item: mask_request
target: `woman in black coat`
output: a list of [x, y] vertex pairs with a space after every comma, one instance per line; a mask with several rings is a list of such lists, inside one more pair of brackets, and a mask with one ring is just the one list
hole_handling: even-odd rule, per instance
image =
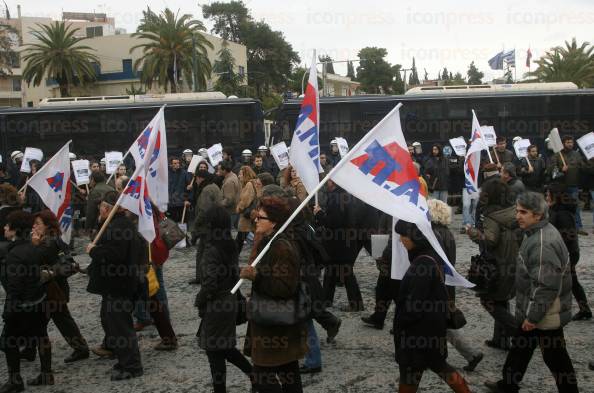
[[547, 189], [545, 195], [549, 208], [549, 221], [560, 233], [569, 253], [572, 277], [572, 293], [576, 300], [579, 307], [579, 312], [573, 316], [573, 320], [588, 320], [592, 318], [592, 313], [584, 290], [577, 277], [576, 266], [580, 258], [579, 238], [575, 221], [575, 217], [577, 206], [577, 201], [567, 193], [565, 185], [557, 183], [550, 185]]
[[446, 362], [447, 354], [447, 341], [446, 337], [448, 297], [444, 281], [443, 263], [433, 250], [429, 242], [415, 224], [399, 220], [395, 227], [395, 232], [400, 235], [400, 240], [408, 252], [410, 265], [401, 282], [394, 322], [394, 336], [396, 359], [399, 365], [400, 375], [399, 393], [416, 392], [424, 371], [429, 369], [438, 374], [456, 393], [470, 392], [465, 380], [457, 371]]
[[232, 363], [247, 375], [251, 375], [252, 367], [250, 363], [236, 347], [236, 321], [238, 309], [237, 296], [230, 292], [239, 279], [238, 255], [236, 245], [231, 235], [231, 221], [229, 213], [222, 206], [215, 206], [206, 212], [205, 221], [209, 227], [208, 233], [205, 237], [205, 245], [201, 268], [202, 287], [196, 297], [195, 304], [199, 311], [201, 321], [198, 333], [200, 347], [205, 350], [209, 361], [215, 393], [226, 392], [226, 361]]
[[0, 340], [0, 350], [5, 351], [9, 381], [0, 388], [0, 392], [5, 393], [19, 392], [24, 390], [24, 385], [20, 372], [20, 359], [19, 346], [26, 345], [30, 343], [38, 348], [40, 356], [41, 372], [36, 378], [28, 381], [28, 385], [54, 385], [53, 373], [51, 369], [51, 345], [47, 331], [47, 306], [45, 290], [41, 283], [41, 268], [42, 257], [37, 247], [33, 246], [28, 239], [33, 222], [33, 216], [27, 212], [17, 211], [10, 214], [7, 218], [4, 230], [5, 236], [10, 242], [6, 250], [3, 249], [2, 258], [3, 267], [0, 271], [0, 280], [6, 293], [5, 303], [2, 316], [4, 324]]

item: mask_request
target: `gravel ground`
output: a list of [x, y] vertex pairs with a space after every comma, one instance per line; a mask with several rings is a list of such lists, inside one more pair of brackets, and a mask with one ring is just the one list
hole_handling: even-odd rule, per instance
[[[156, 331], [152, 326], [139, 334], [140, 345], [145, 374], [142, 378], [121, 382], [110, 382], [109, 375], [113, 361], [99, 359], [93, 356], [88, 360], [69, 365], [64, 365], [63, 360], [71, 351], [54, 326], [50, 323], [50, 336], [52, 340], [56, 385], [52, 387], [28, 388], [40, 392], [211, 392], [209, 367], [205, 353], [198, 348], [195, 336], [199, 323], [197, 312], [192, 305], [198, 287], [187, 284], [194, 274], [194, 249], [174, 250], [165, 267], [165, 278], [174, 328], [180, 340], [180, 348], [174, 352], [164, 353], [155, 351], [151, 348], [160, 341]], [[368, 309], [362, 313], [346, 313], [339, 311], [340, 306], [346, 304], [346, 292], [338, 287], [333, 311], [344, 320], [335, 344], [325, 344], [325, 332], [317, 326], [322, 339], [323, 373], [303, 377], [305, 392], [396, 392], [399, 371], [393, 357], [393, 342], [389, 330], [393, 314], [392, 307], [384, 331], [364, 327], [359, 318], [372, 311], [374, 288], [378, 273], [373, 260], [363, 250], [354, 268]], [[482, 385], [485, 380], [498, 378], [501, 367], [505, 359], [505, 352], [488, 348], [483, 343], [492, 333], [492, 320], [482, 308], [471, 290], [458, 289], [457, 304], [465, 313], [469, 323], [462, 332], [479, 347], [486, 357], [474, 373], [463, 372], [473, 392], [486, 392]], [[71, 294], [70, 310], [90, 345], [95, 346], [100, 343], [103, 335], [99, 320], [99, 297], [86, 292], [87, 277], [82, 274], [70, 278]], [[569, 352], [573, 360], [582, 392], [594, 392], [594, 372], [588, 371], [588, 361], [594, 358], [593, 321], [571, 323], [565, 329]], [[554, 382], [537, 351], [530, 365], [523, 383], [523, 392], [539, 393], [556, 392]], [[582, 258], [578, 266], [580, 280], [590, 295], [590, 302], [594, 301], [591, 295], [594, 290], [594, 257], [593, 252], [594, 234], [580, 238]], [[476, 253], [477, 247], [464, 236], [456, 233], [458, 252], [458, 270], [465, 274], [469, 265], [470, 256]], [[228, 392], [249, 392], [247, 379], [234, 366], [228, 365]], [[450, 390], [434, 375], [427, 371], [421, 385], [420, 392], [446, 392]], [[38, 362], [23, 364], [23, 376], [29, 379], [38, 373]], [[467, 362], [451, 347], [449, 362], [460, 369]], [[90, 261], [85, 254], [75, 257], [83, 266]], [[241, 346], [245, 332], [244, 324], [237, 330]], [[584, 223], [592, 223], [592, 214], [583, 212]], [[456, 214], [453, 229], [459, 228], [461, 216]], [[0, 380], [6, 381], [6, 367], [1, 367]], [[85, 243], [77, 240], [77, 251], [82, 252]], [[3, 290], [0, 299], [3, 303]]]

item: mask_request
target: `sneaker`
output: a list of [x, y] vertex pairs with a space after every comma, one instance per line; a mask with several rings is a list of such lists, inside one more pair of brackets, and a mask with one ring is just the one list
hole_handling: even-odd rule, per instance
[[69, 364], [67, 363], [72, 363], [81, 360], [88, 359], [89, 357], [89, 352], [88, 348], [85, 352], [85, 350], [76, 350], [68, 357], [64, 359], [64, 363]]
[[335, 338], [339, 332], [342, 321], [339, 317], [337, 323], [333, 326], [327, 330], [327, 337], [326, 342], [329, 344], [334, 342]]
[[580, 310], [579, 312], [575, 314], [572, 318], [573, 321], [581, 321], [588, 320], [592, 319], [592, 312], [589, 310]]
[[144, 330], [145, 327], [153, 325], [153, 322], [151, 321], [147, 321], [149, 322], [138, 322], [134, 324], [134, 330], [137, 332]]
[[96, 355], [102, 358], [113, 358], [114, 356], [113, 352], [101, 346], [97, 346], [99, 347], [95, 347], [91, 348], [91, 351]]
[[464, 372], [465, 371], [469, 371], [470, 372], [475, 370], [477, 366], [482, 360], [484, 356], [484, 353], [480, 353], [474, 357], [469, 361], [467, 365], [463, 367]]
[[371, 315], [367, 317], [362, 317], [361, 319], [366, 325], [374, 328], [380, 330], [382, 330], [384, 326], [384, 323], [374, 318], [374, 314]]

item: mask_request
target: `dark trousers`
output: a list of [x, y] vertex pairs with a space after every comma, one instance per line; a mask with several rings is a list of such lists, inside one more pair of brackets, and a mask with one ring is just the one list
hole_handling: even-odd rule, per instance
[[529, 332], [519, 331], [512, 339], [512, 346], [507, 356], [502, 373], [503, 379], [499, 383], [501, 389], [506, 392], [519, 392], [519, 384], [522, 380], [535, 349], [539, 346], [545, 363], [551, 372], [555, 380], [559, 393], [578, 393], [578, 388], [577, 381], [573, 365], [566, 348], [566, 343], [564, 337], [563, 329], [551, 330], [540, 330], [536, 329]]
[[252, 367], [250, 363], [235, 347], [231, 349], [210, 351], [206, 351], [210, 367], [214, 393], [226, 393], [226, 360], [237, 367], [246, 375], [251, 376], [252, 371]]
[[55, 312], [52, 311], [51, 318], [62, 336], [73, 350], [83, 352], [88, 352], [89, 350], [87, 342], [82, 335], [78, 326], [72, 316], [66, 303], [64, 303], [59, 305]]
[[196, 248], [196, 277], [195, 277], [198, 282], [200, 282], [200, 265], [204, 251], [205, 247], [205, 239], [201, 236], [197, 239]]
[[590, 309], [585, 291], [584, 290], [578, 279], [576, 269], [577, 262], [571, 264], [572, 286], [572, 293], [576, 300], [579, 307], [580, 311], [590, 311]]
[[33, 310], [12, 312], [4, 317], [4, 324], [2, 333], [0, 337], [0, 349], [5, 352], [10, 383], [21, 383], [20, 370], [20, 347], [38, 348], [39, 353], [41, 370], [42, 374], [51, 372], [51, 343], [48, 336], [47, 329], [48, 322], [45, 302], [35, 306]]
[[134, 301], [127, 299], [118, 299], [104, 296], [102, 298], [100, 314], [101, 323], [105, 333], [103, 346], [114, 353], [118, 360], [118, 367], [124, 371], [137, 371], [142, 370], [142, 367], [136, 332], [133, 327], [132, 313], [134, 309]]
[[[168, 214], [169, 218], [177, 223], [180, 223], [182, 218], [184, 206], [183, 205], [181, 206], [169, 206], [168, 210]], [[187, 223], [187, 213], [184, 219]]]
[[502, 347], [507, 347], [509, 344], [510, 337], [514, 335], [518, 328], [518, 324], [515, 318], [511, 313], [508, 301], [498, 301], [482, 297], [481, 300], [481, 304], [485, 309], [494, 319], [494, 328], [492, 340], [498, 345]]
[[400, 286], [400, 281], [391, 279], [390, 277], [380, 274], [378, 277], [375, 290], [375, 307], [373, 316], [374, 320], [383, 324], [386, 318], [390, 306], [392, 302], [396, 302]]
[[299, 370], [299, 365], [298, 361], [294, 361], [280, 366], [268, 367], [254, 365], [252, 375], [253, 381], [259, 393], [303, 393], [302, 383]]
[[155, 294], [149, 301], [149, 311], [152, 319], [161, 339], [168, 343], [172, 343], [177, 342], [177, 339], [171, 323], [170, 319], [168, 315], [166, 306], [162, 304], [159, 300]]
[[243, 247], [243, 245], [247, 236], [250, 233], [248, 232], [238, 232], [235, 241], [237, 242], [236, 243], [238, 254], [240, 254]]
[[363, 301], [356, 277], [353, 270], [353, 263], [347, 263], [345, 264], [329, 264], [324, 270], [323, 287], [327, 306], [331, 306], [333, 303], [336, 286], [339, 281], [343, 280], [346, 291], [349, 304], [352, 308], [359, 309], [363, 308]]

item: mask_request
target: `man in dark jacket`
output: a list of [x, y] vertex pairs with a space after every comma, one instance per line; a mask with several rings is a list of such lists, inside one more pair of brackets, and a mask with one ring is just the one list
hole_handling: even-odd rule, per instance
[[530, 145], [527, 150], [528, 154], [527, 157], [520, 160], [520, 167], [519, 169], [520, 175], [525, 186], [528, 191], [542, 192], [544, 188], [546, 173], [546, 165], [543, 158], [539, 157], [537, 145]]
[[[93, 352], [101, 356], [109, 356], [114, 353], [119, 362], [113, 367], [111, 379], [115, 381], [133, 378], [143, 375], [143, 371], [136, 333], [133, 327], [132, 314], [142, 278], [142, 271], [148, 260], [147, 253], [148, 249], [146, 243], [141, 239], [133, 222], [126, 217], [123, 209], [119, 208], [96, 245], [92, 243], [88, 245], [86, 250], [92, 259], [91, 264], [88, 269], [89, 279], [87, 291], [102, 296], [100, 317], [105, 336], [102, 347], [93, 349]], [[101, 221], [105, 221], [116, 204], [118, 197], [117, 192], [107, 192], [101, 201], [99, 216]]]
[[180, 159], [176, 157], [170, 159], [170, 167], [168, 177], [168, 189], [169, 195], [168, 214], [170, 218], [176, 222], [181, 222], [182, 214], [183, 216], [184, 202], [188, 199], [189, 191], [187, 190], [187, 186], [191, 179], [190, 174], [181, 167]]
[[[551, 162], [552, 167], [555, 167], [565, 175], [561, 178], [567, 187], [567, 191], [574, 199], [579, 200], [579, 194], [580, 172], [584, 164], [581, 154], [578, 151], [574, 150], [574, 139], [570, 136], [564, 136], [562, 140], [564, 148], [560, 152], [555, 154]], [[583, 227], [581, 217], [581, 210], [578, 203], [578, 205], [575, 217], [578, 234], [583, 235], [587, 235], [587, 232], [583, 231]]]
[[431, 156], [426, 160], [425, 167], [425, 176], [429, 190], [433, 198], [440, 200], [446, 203], [448, 202], [448, 192], [450, 177], [450, 168], [448, 159], [443, 155], [442, 146], [438, 144], [432, 146]]
[[336, 286], [339, 281], [343, 278], [349, 304], [345, 311], [362, 311], [364, 307], [361, 294], [353, 268], [354, 263], [361, 245], [356, 236], [357, 218], [355, 207], [355, 198], [342, 189], [331, 180], [327, 181], [327, 203], [324, 210], [319, 206], [314, 207], [316, 223], [324, 229], [324, 245], [329, 256], [329, 265], [325, 268], [323, 285], [326, 299], [328, 306], [332, 305]]
[[507, 142], [505, 137], [497, 137], [496, 141], [496, 145], [493, 150], [493, 159], [499, 170], [506, 163], [510, 163], [514, 161], [515, 156], [514, 153], [506, 148]]
[[516, 207], [516, 218], [519, 226], [525, 233], [519, 252], [516, 279], [516, 307], [515, 312], [518, 329], [512, 341], [512, 346], [502, 370], [502, 378], [497, 382], [486, 382], [485, 385], [493, 392], [503, 393], [519, 391], [519, 387], [535, 349], [540, 347], [543, 358], [554, 378], [559, 392], [572, 393], [579, 391], [575, 373], [570, 356], [567, 351], [563, 328], [571, 319], [571, 277], [569, 255], [560, 233], [547, 221], [547, 206], [542, 194], [527, 192], [519, 196]]
[[91, 174], [91, 181], [90, 186], [91, 190], [87, 199], [85, 229], [92, 231], [97, 229], [97, 222], [98, 208], [105, 193], [110, 191], [114, 191], [114, 188], [107, 184], [106, 181], [105, 174], [101, 171], [93, 171]]

